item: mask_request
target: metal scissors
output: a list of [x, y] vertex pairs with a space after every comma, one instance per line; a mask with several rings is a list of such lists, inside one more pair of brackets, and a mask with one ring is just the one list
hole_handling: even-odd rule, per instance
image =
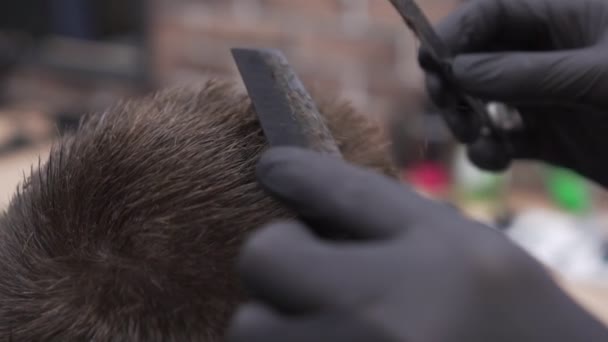
[[417, 37], [428, 53], [433, 67], [446, 84], [448, 89], [454, 93], [459, 100], [457, 115], [443, 113], [444, 118], [451, 130], [459, 141], [475, 146], [475, 142], [482, 141], [486, 144], [491, 143], [494, 148], [492, 155], [487, 155], [485, 167], [490, 170], [500, 171], [506, 168], [511, 160], [512, 149], [508, 135], [523, 130], [523, 121], [519, 112], [515, 109], [499, 102], [486, 102], [467, 94], [459, 88], [454, 80], [452, 72], [452, 63], [453, 55], [434, 30], [429, 21], [415, 1], [411, 0], [390, 0], [407, 25]]

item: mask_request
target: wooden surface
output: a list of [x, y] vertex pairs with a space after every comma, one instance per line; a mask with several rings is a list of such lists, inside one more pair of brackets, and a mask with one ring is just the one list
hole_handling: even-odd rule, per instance
[[596, 284], [577, 282], [561, 279], [558, 280], [562, 287], [564, 289], [576, 300], [582, 305], [589, 310], [601, 321], [608, 326], [608, 286]]

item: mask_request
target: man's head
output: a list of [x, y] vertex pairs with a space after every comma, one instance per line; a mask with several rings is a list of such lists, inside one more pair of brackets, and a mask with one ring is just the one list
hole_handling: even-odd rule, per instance
[[[52, 150], [48, 162], [32, 172], [13, 199], [0, 224], [0, 340], [31, 341], [40, 340], [185, 341], [218, 341], [236, 304], [244, 298], [232, 269], [238, 249], [248, 231], [277, 218], [285, 218], [292, 215], [263, 192], [257, 184], [254, 173], [256, 161], [268, 145], [247, 97], [225, 84], [211, 82], [198, 89], [186, 88], [169, 90], [150, 97], [117, 105], [103, 113], [87, 117], [76, 133], [61, 140]], [[321, 100], [319, 107], [346, 160], [393, 175], [386, 142], [381, 131], [373, 121], [357, 114], [349, 106]]]

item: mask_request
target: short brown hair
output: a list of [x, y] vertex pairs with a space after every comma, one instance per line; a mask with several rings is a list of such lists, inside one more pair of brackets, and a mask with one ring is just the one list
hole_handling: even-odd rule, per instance
[[[60, 140], [52, 150], [48, 161], [34, 170], [18, 190], [0, 224], [0, 340], [29, 341], [49, 340], [150, 341], [219, 341], [235, 305], [243, 298], [233, 271], [234, 258], [246, 233], [271, 220], [292, 215], [258, 188], [254, 174], [255, 162], [268, 145], [247, 97], [226, 83], [210, 82], [199, 88], [175, 88], [142, 99], [125, 102], [99, 114], [88, 116], [75, 133]], [[386, 141], [380, 127], [368, 118], [358, 114], [347, 105], [325, 100], [320, 102], [320, 109], [345, 158], [357, 164], [393, 174]]]

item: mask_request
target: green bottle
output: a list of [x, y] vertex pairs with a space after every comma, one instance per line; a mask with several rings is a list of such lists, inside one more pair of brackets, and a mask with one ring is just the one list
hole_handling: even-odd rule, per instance
[[587, 182], [583, 177], [572, 171], [566, 169], [554, 167], [548, 167], [546, 180], [547, 188], [552, 200], [559, 208], [572, 214], [581, 215], [587, 214], [591, 210], [592, 204], [590, 189]]

